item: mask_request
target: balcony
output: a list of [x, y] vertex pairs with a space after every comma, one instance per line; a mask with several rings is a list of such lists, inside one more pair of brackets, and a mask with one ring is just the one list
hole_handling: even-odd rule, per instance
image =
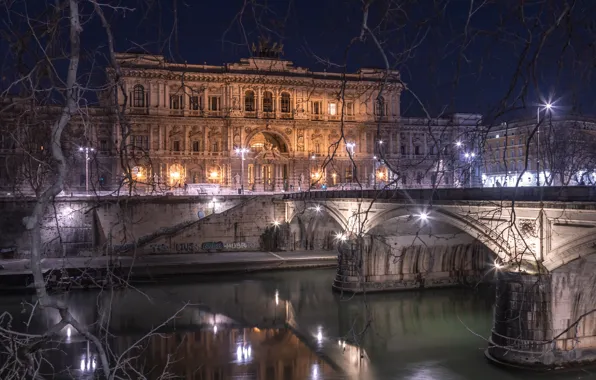
[[276, 117], [275, 112], [271, 111], [272, 112], [262, 112], [262, 118], [269, 119], [274, 119]]
[[345, 115], [344, 118], [345, 121], [355, 121], [356, 119], [354, 115]]
[[209, 110], [211, 111], [206, 111], [205, 114], [206, 117], [222, 117], [223, 113], [221, 110], [216, 110], [218, 111]]
[[203, 111], [201, 110], [189, 110], [188, 113], [189, 116], [198, 117], [203, 116]]
[[340, 115], [329, 115], [328, 118], [329, 121], [340, 121], [341, 118]]
[[324, 120], [324, 115], [320, 114], [311, 114], [311, 120]]
[[170, 109], [169, 115], [170, 114], [172, 116], [184, 116], [184, 110], [182, 109]]
[[256, 118], [257, 116], [257, 112], [255, 111], [245, 111], [244, 113], [244, 117], [247, 118]]
[[293, 114], [290, 112], [283, 112], [280, 114], [280, 118], [283, 119], [293, 119]]
[[145, 115], [149, 113], [147, 107], [131, 107], [133, 106], [129, 107], [129, 112], [130, 114], [141, 115]]

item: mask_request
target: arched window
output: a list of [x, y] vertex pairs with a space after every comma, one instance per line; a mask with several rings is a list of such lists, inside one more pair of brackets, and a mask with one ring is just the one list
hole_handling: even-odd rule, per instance
[[386, 108], [385, 99], [381, 96], [379, 96], [376, 101], [375, 106], [375, 114], [378, 116], [383, 117], [381, 116], [386, 116]]
[[254, 91], [248, 89], [245, 93], [245, 101], [244, 108], [246, 112], [254, 112], [255, 110], [255, 96]]
[[143, 86], [139, 84], [138, 84], [133, 87], [133, 107], [145, 107], [145, 91]]
[[273, 112], [273, 96], [271, 92], [266, 90], [263, 94], [263, 112]]
[[281, 96], [281, 112], [284, 113], [290, 113], [291, 111], [291, 107], [290, 102], [291, 104], [291, 98], [289, 93], [284, 92]]

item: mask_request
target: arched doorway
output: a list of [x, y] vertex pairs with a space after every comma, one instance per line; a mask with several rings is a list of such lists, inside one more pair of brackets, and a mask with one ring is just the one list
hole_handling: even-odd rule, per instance
[[276, 191], [287, 190], [289, 181], [289, 175], [290, 171], [289, 166], [288, 151], [288, 145], [281, 135], [268, 131], [263, 131], [257, 133], [250, 137], [247, 144], [253, 157], [248, 166], [247, 177], [245, 180], [250, 188], [256, 191]]

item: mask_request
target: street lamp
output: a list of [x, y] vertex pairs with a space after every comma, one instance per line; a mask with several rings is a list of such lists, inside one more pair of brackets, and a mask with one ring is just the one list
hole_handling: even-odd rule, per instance
[[467, 186], [472, 187], [472, 163], [475, 156], [475, 153], [473, 152], [469, 153], [465, 153], [464, 156], [467, 160], [469, 168], [468, 167], [469, 175], [469, 179], [468, 177], [469, 185]]
[[373, 188], [376, 189], [376, 174], [377, 160], [377, 156], [373, 156], [373, 172], [372, 170], [373, 178]]
[[551, 103], [546, 103], [546, 104], [537, 108], [537, 153], [536, 151], [537, 157], [537, 186], [540, 186], [540, 112], [543, 108], [544, 109], [546, 114], [546, 112], [551, 112], [552, 108], [553, 107]]
[[89, 159], [90, 161], [89, 153], [94, 151], [94, 148], [88, 147], [80, 147], [78, 151], [86, 153], [85, 154], [85, 181], [86, 191], [88, 194], [89, 190]]
[[240, 182], [241, 180], [240, 193], [244, 195], [244, 187], [243, 189], [244, 181], [244, 162], [245, 158], [244, 155], [249, 152], [249, 149], [245, 148], [239, 148], [235, 149], [236, 153], [241, 155], [241, 177]]

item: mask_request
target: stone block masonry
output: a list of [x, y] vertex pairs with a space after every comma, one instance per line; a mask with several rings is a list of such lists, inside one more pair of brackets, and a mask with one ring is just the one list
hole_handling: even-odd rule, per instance
[[493, 332], [487, 354], [489, 358], [500, 362], [523, 367], [560, 368], [573, 365], [591, 363], [596, 360], [595, 346], [596, 340], [596, 257], [589, 256], [563, 266], [546, 275], [533, 275], [522, 273], [499, 273]]
[[267, 228], [274, 226], [273, 222], [277, 221], [281, 224], [278, 228], [283, 229], [285, 206], [275, 203], [275, 197], [253, 197], [228, 208], [223, 212], [210, 215], [204, 219], [181, 227], [177, 230], [162, 235], [145, 244], [137, 245], [136, 253], [147, 254], [181, 253], [234, 251], [256, 251], [261, 249], [261, 237]]

